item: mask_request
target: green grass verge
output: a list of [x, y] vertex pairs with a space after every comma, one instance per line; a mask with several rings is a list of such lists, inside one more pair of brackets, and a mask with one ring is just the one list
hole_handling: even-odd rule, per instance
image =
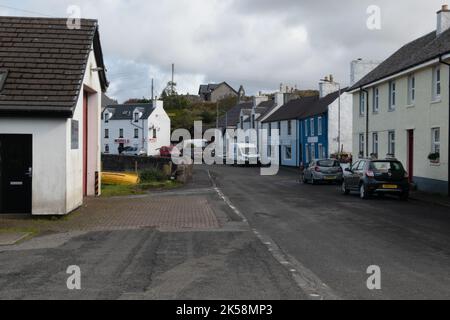
[[175, 181], [167, 180], [169, 181], [165, 181], [159, 182], [155, 181], [143, 183], [136, 185], [102, 185], [102, 197], [113, 197], [122, 196], [141, 195], [146, 193], [151, 190], [168, 190], [180, 187], [182, 183]]

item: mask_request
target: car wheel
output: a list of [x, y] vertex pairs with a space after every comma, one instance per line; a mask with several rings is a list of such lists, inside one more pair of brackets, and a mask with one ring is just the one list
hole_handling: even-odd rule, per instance
[[343, 181], [341, 187], [342, 185], [342, 191], [344, 195], [349, 195], [350, 193], [350, 191], [347, 187], [345, 181]]
[[365, 185], [363, 184], [361, 184], [360, 189], [360, 198], [364, 200], [367, 200], [369, 197], [369, 195]]

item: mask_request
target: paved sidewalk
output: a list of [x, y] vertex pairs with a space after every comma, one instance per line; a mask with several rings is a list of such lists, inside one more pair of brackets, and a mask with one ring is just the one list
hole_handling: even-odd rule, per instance
[[220, 228], [219, 222], [207, 198], [201, 195], [195, 196], [155, 196], [147, 195], [143, 196], [112, 198], [95, 198], [87, 199], [84, 206], [68, 216], [57, 218], [9, 216], [0, 216], [0, 225], [2, 229], [19, 229], [32, 230], [38, 233], [53, 232], [118, 230], [148, 228], [157, 228], [163, 231], [175, 231], [208, 230]]

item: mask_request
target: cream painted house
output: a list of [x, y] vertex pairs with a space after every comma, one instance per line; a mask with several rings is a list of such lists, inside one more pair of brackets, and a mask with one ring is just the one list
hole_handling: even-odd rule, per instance
[[98, 195], [101, 189], [100, 172], [100, 133], [101, 97], [108, 87], [104, 66], [97, 21], [81, 19], [81, 29], [68, 29], [64, 19], [8, 17], [0, 17], [0, 28], [12, 33], [9, 39], [0, 42], [0, 54], [8, 59], [0, 59], [0, 213], [11, 213], [41, 215], [64, 215], [82, 206], [84, 197]]
[[449, 72], [450, 54], [450, 11], [446, 5], [437, 14], [437, 30], [411, 42], [400, 49], [365, 77], [348, 90], [353, 94], [354, 105], [353, 114], [353, 154], [365, 158], [375, 155], [382, 159], [387, 155], [394, 156], [402, 162], [409, 173], [411, 179], [417, 186], [419, 190], [447, 194], [449, 189]]

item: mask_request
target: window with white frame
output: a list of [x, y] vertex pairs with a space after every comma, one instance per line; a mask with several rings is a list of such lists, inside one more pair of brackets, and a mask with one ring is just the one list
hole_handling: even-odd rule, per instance
[[395, 131], [389, 131], [388, 134], [388, 151], [389, 155], [395, 156], [395, 154], [396, 148], [395, 150], [396, 144], [396, 138]]
[[285, 146], [285, 160], [292, 160], [292, 147], [290, 146]]
[[441, 71], [440, 66], [435, 66], [437, 67], [433, 68], [433, 73], [432, 82], [433, 80], [432, 89], [432, 97], [433, 101], [437, 101], [440, 100], [441, 96]]
[[105, 153], [109, 153], [110, 150], [109, 145], [110, 144], [105, 144]]
[[310, 155], [310, 149], [308, 144], [305, 144], [305, 157], [306, 163], [307, 165], [310, 161], [311, 156]]
[[272, 135], [272, 125], [270, 122], [268, 125], [268, 136], [271, 137]]
[[124, 130], [123, 129], [119, 129], [119, 138], [124, 138]]
[[310, 121], [310, 126], [311, 136], [314, 136], [315, 134], [315, 125], [314, 118], [311, 118]]
[[323, 126], [322, 122], [323, 118], [321, 117], [319, 117], [318, 120], [318, 135], [322, 135], [323, 131]]
[[432, 131], [432, 153], [440, 153], [440, 128], [433, 128]]
[[395, 110], [396, 106], [396, 83], [395, 81], [391, 81], [389, 84], [389, 110], [391, 111]]
[[137, 138], [135, 139], [139, 138], [139, 130], [140, 129], [136, 128], [134, 130], [134, 138]]
[[373, 88], [373, 111], [374, 113], [378, 113], [379, 111], [379, 89], [380, 88], [377, 87]]
[[311, 146], [311, 160], [312, 162], [315, 158], [316, 160], [316, 151], [315, 144], [313, 143], [309, 146]]
[[139, 112], [135, 112], [134, 115], [134, 121], [135, 123], [139, 122], [140, 116]]
[[319, 144], [318, 147], [318, 154], [320, 159], [325, 159], [326, 155], [325, 157], [325, 150], [322, 144]]
[[362, 132], [359, 136], [359, 156], [362, 157], [364, 156], [365, 142], [365, 136]]
[[366, 97], [365, 93], [361, 91], [360, 93], [360, 97], [359, 112], [360, 116], [363, 116], [365, 114], [366, 102]]
[[379, 144], [378, 133], [376, 132], [375, 131], [372, 135], [372, 153], [377, 156], [378, 156], [379, 152]]
[[292, 134], [292, 123], [293, 122], [289, 121], [287, 123], [287, 129], [288, 133], [287, 131], [288, 136], [291, 136]]
[[409, 106], [414, 105], [415, 101], [416, 89], [415, 76], [414, 74], [410, 74], [408, 78], [408, 94], [407, 101]]

